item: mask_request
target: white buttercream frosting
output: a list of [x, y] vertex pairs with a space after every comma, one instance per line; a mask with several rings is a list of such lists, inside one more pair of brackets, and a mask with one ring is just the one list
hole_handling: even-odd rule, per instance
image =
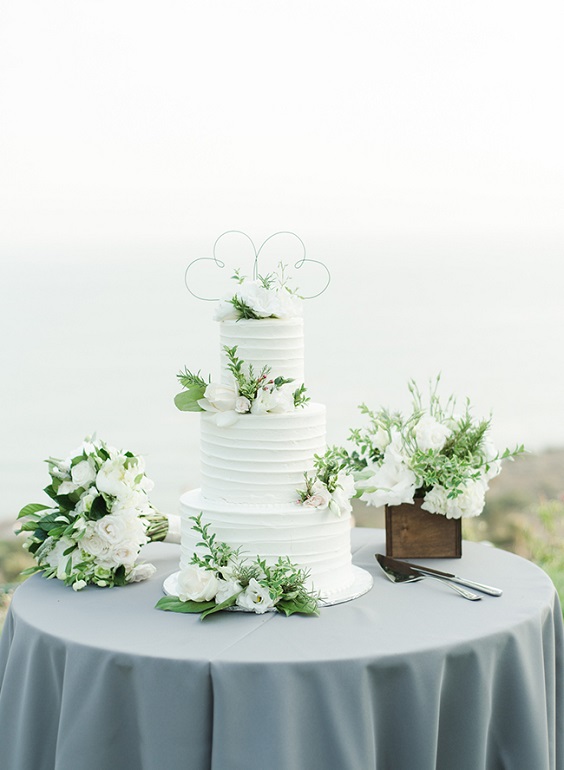
[[303, 486], [305, 471], [312, 471], [315, 454], [323, 453], [325, 449], [326, 410], [323, 404], [309, 404], [292, 412], [277, 414], [254, 415], [250, 414], [242, 415], [235, 424], [225, 427], [218, 426], [212, 413], [201, 413], [201, 473], [203, 494], [209, 499], [218, 499], [238, 503], [281, 503], [292, 502], [297, 499], [296, 489]]
[[302, 318], [291, 318], [287, 319], [233, 320], [220, 322], [221, 379], [224, 384], [232, 383], [232, 376], [227, 367], [227, 359], [224, 352], [224, 346], [231, 348], [237, 345], [237, 357], [252, 367], [258, 376], [264, 366], [269, 366], [273, 377], [281, 376], [294, 379], [298, 387], [304, 380], [304, 339]]
[[351, 570], [350, 531], [350, 515], [338, 517], [327, 510], [321, 511], [294, 503], [278, 505], [231, 504], [206, 499], [199, 489], [184, 494], [180, 501], [182, 525], [181, 569], [188, 565], [197, 543], [200, 539], [192, 529], [193, 521], [189, 518], [202, 513], [203, 522], [208, 523], [219, 541], [227, 542], [234, 548], [241, 548], [241, 554], [253, 559], [258, 555], [272, 565], [281, 556], [287, 556], [301, 567], [310, 571], [310, 582], [324, 598], [330, 598], [332, 593], [344, 589], [353, 582], [354, 576]]

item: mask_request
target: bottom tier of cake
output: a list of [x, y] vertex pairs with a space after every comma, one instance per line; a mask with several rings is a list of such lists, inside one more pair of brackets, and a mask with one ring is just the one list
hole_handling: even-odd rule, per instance
[[296, 503], [263, 505], [236, 504], [203, 498], [200, 489], [185, 493], [180, 500], [180, 510], [182, 523], [180, 568], [185, 568], [189, 564], [199, 538], [193, 530], [191, 517], [202, 514], [203, 523], [209, 523], [218, 540], [227, 543], [235, 549], [241, 548], [241, 554], [253, 559], [258, 555], [272, 565], [280, 557], [288, 557], [300, 567], [308, 570], [313, 588], [320, 593], [321, 598], [330, 600], [333, 596], [341, 593], [355, 583], [355, 574], [351, 562], [350, 533], [351, 521], [350, 516], [337, 517], [329, 511], [306, 507]]

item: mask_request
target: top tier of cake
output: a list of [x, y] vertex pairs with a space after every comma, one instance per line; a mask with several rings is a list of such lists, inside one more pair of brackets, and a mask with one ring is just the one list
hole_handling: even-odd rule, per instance
[[272, 377], [281, 376], [294, 379], [299, 386], [304, 380], [304, 338], [302, 317], [288, 319], [234, 320], [221, 321], [220, 326], [221, 379], [224, 384], [232, 383], [232, 377], [227, 368], [227, 360], [224, 350], [224, 346], [231, 348], [237, 345], [237, 357], [243, 360], [247, 365], [251, 365], [258, 375], [264, 366], [270, 366]]

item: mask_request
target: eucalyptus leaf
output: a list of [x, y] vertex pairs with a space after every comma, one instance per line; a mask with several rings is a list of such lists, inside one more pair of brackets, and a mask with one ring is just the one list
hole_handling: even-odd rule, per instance
[[191, 386], [191, 387], [175, 396], [174, 401], [177, 408], [181, 411], [188, 411], [197, 412], [204, 411], [197, 401], [203, 398], [205, 389], [198, 386]]

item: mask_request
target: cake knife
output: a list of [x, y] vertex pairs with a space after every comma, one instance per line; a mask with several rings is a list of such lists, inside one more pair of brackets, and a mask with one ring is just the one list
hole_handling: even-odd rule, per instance
[[395, 560], [390, 557], [386, 557], [391, 564], [396, 563], [417, 570], [423, 574], [427, 574], [445, 578], [470, 588], [473, 588], [489, 595], [498, 597], [504, 592], [500, 589], [460, 577], [454, 574], [427, 567], [414, 564], [408, 562]]

